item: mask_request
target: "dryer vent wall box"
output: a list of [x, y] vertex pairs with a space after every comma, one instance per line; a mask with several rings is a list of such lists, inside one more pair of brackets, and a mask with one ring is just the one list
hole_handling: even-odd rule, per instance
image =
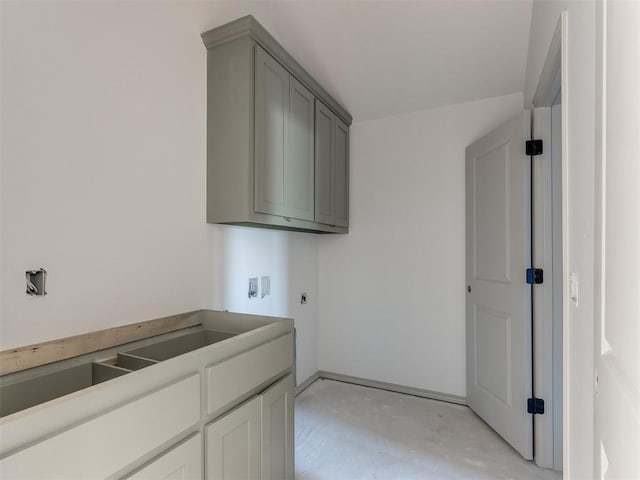
[[42, 268], [35, 270], [29, 270], [25, 272], [26, 278], [26, 294], [33, 296], [43, 296], [47, 294], [46, 289], [46, 280], [47, 272]]
[[349, 128], [352, 116], [314, 79], [301, 66], [251, 15], [201, 34], [207, 50], [207, 222], [320, 233], [348, 233], [349, 204]]

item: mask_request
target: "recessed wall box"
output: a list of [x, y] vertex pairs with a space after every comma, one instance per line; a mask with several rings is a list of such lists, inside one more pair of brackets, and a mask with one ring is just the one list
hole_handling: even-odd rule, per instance
[[30, 270], [26, 271], [26, 294], [34, 296], [42, 296], [46, 295], [45, 285], [47, 272], [42, 268], [35, 270]]
[[249, 279], [248, 294], [248, 298], [256, 298], [258, 295], [258, 277], [251, 277]]
[[268, 276], [262, 276], [261, 279], [261, 298], [263, 298], [268, 295], [270, 294], [270, 277]]

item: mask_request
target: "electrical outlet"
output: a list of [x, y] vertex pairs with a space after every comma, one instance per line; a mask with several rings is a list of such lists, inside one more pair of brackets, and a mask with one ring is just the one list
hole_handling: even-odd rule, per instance
[[248, 294], [248, 298], [256, 298], [258, 295], [258, 278], [256, 277], [249, 278]]
[[307, 302], [307, 294], [308, 293], [305, 292], [301, 293], [300, 303], [302, 304], [306, 304]]

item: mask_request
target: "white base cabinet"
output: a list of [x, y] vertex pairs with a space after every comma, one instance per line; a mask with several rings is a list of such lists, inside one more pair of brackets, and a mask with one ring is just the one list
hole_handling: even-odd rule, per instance
[[[216, 479], [261, 479], [284, 480], [293, 478], [293, 322], [288, 319], [272, 319], [242, 315], [220, 314], [251, 324], [248, 332], [173, 357], [136, 371], [0, 419], [0, 479], [99, 479], [103, 478], [192, 480], [205, 478]], [[234, 325], [223, 318], [212, 324], [203, 323], [203, 328], [228, 330]], [[69, 418], [69, 425], [57, 428], [52, 434], [45, 429], [59, 417]], [[8, 441], [16, 442], [19, 435], [30, 439], [17, 448], [7, 449]]]
[[289, 375], [258, 396], [254, 397], [221, 418], [217, 419], [206, 427], [206, 479], [211, 480], [294, 480], [293, 436], [294, 411], [293, 406], [293, 376]]

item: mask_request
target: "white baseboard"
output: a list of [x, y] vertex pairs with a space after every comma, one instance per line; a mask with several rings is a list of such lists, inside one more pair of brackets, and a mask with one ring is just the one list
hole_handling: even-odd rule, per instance
[[307, 388], [318, 379], [327, 379], [347, 383], [405, 394], [462, 405], [467, 405], [466, 401], [466, 397], [450, 394], [417, 388], [373, 380], [331, 372], [323, 371], [318, 371], [306, 380], [296, 387], [295, 392], [296, 396]]
[[295, 396], [299, 395], [301, 393], [313, 383], [320, 378], [320, 372], [318, 371], [315, 373], [300, 384], [296, 386], [294, 392]]

